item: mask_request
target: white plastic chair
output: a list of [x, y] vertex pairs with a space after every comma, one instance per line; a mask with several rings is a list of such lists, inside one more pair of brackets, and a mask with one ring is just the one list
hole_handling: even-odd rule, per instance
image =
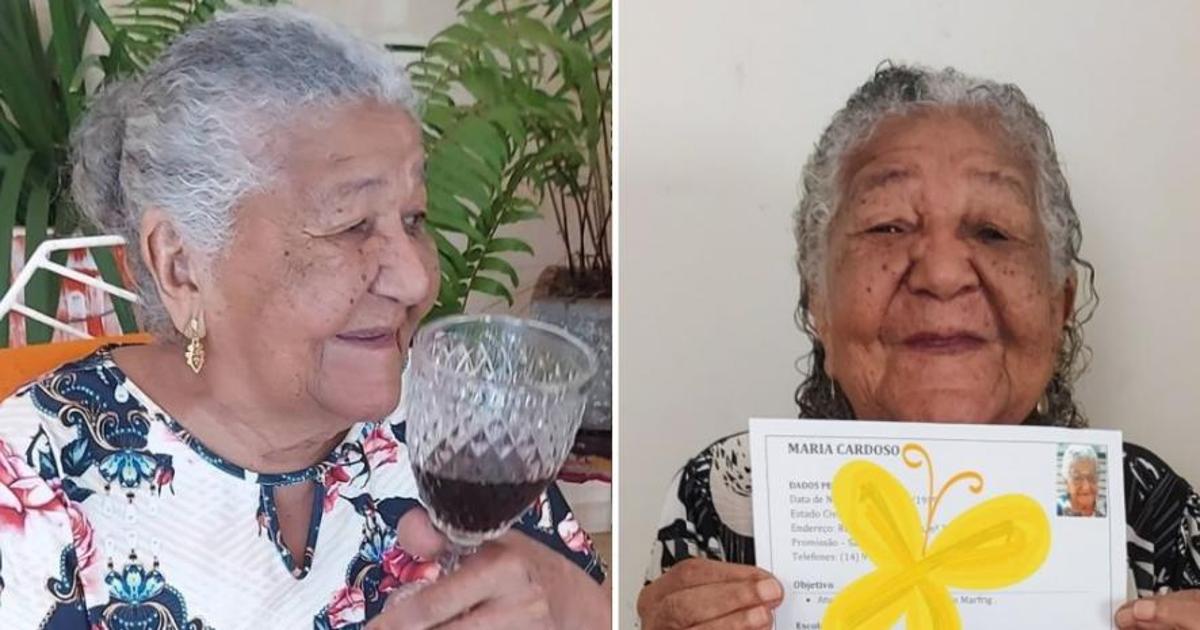
[[52, 272], [133, 302], [137, 302], [136, 294], [107, 282], [98, 277], [93, 277], [54, 262], [50, 258], [51, 252], [84, 248], [124, 246], [124, 237], [110, 235], [47, 239], [39, 245], [25, 263], [12, 285], [0, 300], [0, 321], [10, 312], [15, 312], [55, 329], [82, 339], [92, 339], [91, 335], [57, 319], [37, 311], [17, 301], [18, 296], [22, 296], [27, 285], [37, 270], [42, 269]]

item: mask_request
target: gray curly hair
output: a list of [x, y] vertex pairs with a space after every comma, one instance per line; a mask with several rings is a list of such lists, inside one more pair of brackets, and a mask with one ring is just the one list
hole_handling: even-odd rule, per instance
[[276, 172], [279, 156], [263, 155], [261, 138], [291, 122], [303, 107], [330, 106], [362, 100], [398, 105], [417, 115], [418, 103], [407, 76], [383, 48], [364, 41], [337, 26], [293, 9], [241, 9], [192, 29], [177, 38], [141, 76], [117, 80], [100, 91], [72, 135], [72, 193], [84, 215], [106, 231], [125, 236], [139, 296], [139, 319], [143, 328], [162, 335], [174, 335], [174, 328], [138, 249], [140, 221], [147, 208], [159, 208], [170, 216], [185, 243], [210, 260], [230, 241], [234, 221], [233, 210], [242, 196], [269, 185]]
[[1046, 122], [1017, 86], [969, 76], [950, 68], [941, 70], [885, 63], [850, 98], [845, 107], [834, 115], [804, 167], [802, 199], [793, 217], [801, 292], [796, 321], [812, 343], [807, 375], [795, 393], [802, 418], [854, 418], [854, 413], [847, 399], [824, 369], [825, 349], [812, 326], [809, 303], [813, 290], [819, 290], [825, 268], [828, 228], [841, 203], [841, 169], [847, 157], [864, 144], [883, 120], [934, 108], [965, 108], [989, 117], [1028, 158], [1036, 176], [1035, 201], [1050, 244], [1051, 262], [1056, 278], [1062, 282], [1074, 268], [1085, 270], [1086, 293], [1067, 325], [1053, 375], [1042, 401], [1026, 420], [1026, 424], [1050, 424], [1064, 426], [1086, 426], [1087, 422], [1072, 396], [1072, 385], [1086, 365], [1088, 350], [1083, 342], [1082, 329], [1097, 304], [1093, 267], [1080, 256], [1081, 229], [1068, 186], [1057, 157], [1052, 134]]

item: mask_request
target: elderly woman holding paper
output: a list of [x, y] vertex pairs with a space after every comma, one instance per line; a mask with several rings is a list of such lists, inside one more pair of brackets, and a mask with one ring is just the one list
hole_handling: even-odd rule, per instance
[[107, 348], [51, 372], [0, 404], [0, 628], [108, 628], [608, 628], [610, 603], [602, 568], [558, 492], [553, 488], [513, 530], [465, 560], [461, 569], [416, 592], [403, 586], [437, 579], [439, 566], [428, 561], [444, 544], [417, 501], [403, 423], [388, 419], [400, 398], [402, 372], [412, 335], [438, 295], [437, 254], [425, 221], [424, 153], [415, 96], [404, 73], [384, 51], [323, 22], [290, 10], [246, 10], [190, 30], [174, 42], [142, 76], [121, 80], [98, 96], [74, 136], [75, 201], [98, 223], [128, 239], [143, 323], [156, 334], [153, 344]]
[[[1018, 88], [947, 70], [886, 65], [861, 87], [832, 119], [805, 168], [803, 196], [795, 220], [801, 290], [798, 318], [813, 344], [808, 373], [796, 394], [800, 417], [1042, 425], [1081, 427], [1088, 424], [1072, 396], [1072, 384], [1081, 367], [1082, 333], [1092, 292], [1090, 266], [1080, 258], [1080, 225], [1046, 123]], [[720, 439], [687, 463], [672, 484], [647, 581], [637, 604], [644, 628], [767, 628], [784, 592], [778, 581], [754, 565], [746, 434]], [[1200, 629], [1200, 588], [1200, 497], [1155, 455], [1139, 446], [1125, 445], [1130, 564], [1141, 600], [1121, 608], [1115, 621], [1121, 627]]]

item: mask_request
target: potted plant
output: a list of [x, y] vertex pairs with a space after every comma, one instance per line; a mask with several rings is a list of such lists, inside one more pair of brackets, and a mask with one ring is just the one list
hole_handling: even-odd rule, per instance
[[611, 5], [609, 1], [562, 2], [556, 13], [551, 13], [560, 32], [586, 51], [593, 65], [588, 72], [554, 83], [573, 105], [569, 115], [537, 129], [540, 146], [553, 147], [536, 173], [533, 183], [544, 204], [550, 205], [566, 255], [566, 264], [546, 268], [536, 281], [531, 310], [536, 318], [563, 326], [595, 347], [601, 361], [601, 373], [594, 382], [579, 441], [583, 451], [610, 455], [611, 444], [612, 398], [611, 392], [612, 268], [610, 229], [612, 216], [611, 137], [612, 77], [611, 68]]
[[442, 268], [442, 292], [432, 317], [463, 310], [467, 293], [473, 290], [498, 296], [513, 304], [512, 290], [521, 281], [513, 267], [498, 254], [532, 251], [526, 243], [502, 235], [506, 226], [552, 214], [564, 246], [566, 264], [545, 269], [534, 288], [533, 316], [566, 327], [599, 350], [603, 364], [584, 423], [584, 440], [590, 430], [598, 430], [597, 448], [607, 453], [611, 447], [611, 201], [611, 4], [609, 0], [461, 0], [459, 22], [434, 37], [411, 67], [415, 84], [427, 99], [423, 115], [427, 138], [430, 223], [437, 228]]

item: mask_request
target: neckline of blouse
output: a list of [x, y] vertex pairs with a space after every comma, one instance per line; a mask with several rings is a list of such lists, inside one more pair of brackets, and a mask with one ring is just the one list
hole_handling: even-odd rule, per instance
[[[228, 461], [203, 443], [169, 413], [159, 405], [127, 374], [116, 363], [110, 351], [119, 345], [102, 346], [96, 353], [103, 368], [111, 372], [118, 387], [123, 385], [129, 393], [145, 410], [148, 416], [159, 421], [178, 439], [204, 460], [223, 472], [237, 478], [263, 486], [284, 486], [310, 481], [321, 482], [327, 470], [339, 464], [339, 459], [347, 444], [354, 443], [364, 432], [364, 422], [357, 422], [349, 428], [343, 438], [322, 460], [302, 469], [279, 473], [259, 473]], [[365, 422], [372, 426], [377, 423]]]

